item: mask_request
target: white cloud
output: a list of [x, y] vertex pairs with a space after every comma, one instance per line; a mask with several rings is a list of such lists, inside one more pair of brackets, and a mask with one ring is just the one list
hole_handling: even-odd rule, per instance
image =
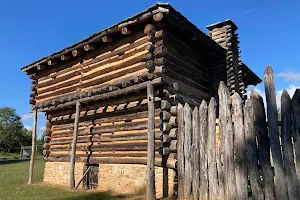
[[30, 131], [31, 129], [32, 131], [32, 127], [28, 125], [24, 125], [24, 129], [25, 128]]
[[[27, 113], [22, 115], [21, 116], [21, 120], [23, 123], [32, 119], [33, 119], [33, 113]], [[38, 116], [44, 116], [44, 113], [38, 112]]]
[[33, 118], [33, 113], [29, 113], [21, 115], [21, 119], [24, 123], [24, 121], [28, 121], [28, 120]]
[[297, 83], [295, 82], [300, 82], [300, 73], [298, 72], [299, 73], [295, 72], [281, 72], [277, 75], [280, 77], [284, 79], [285, 81], [290, 82]]

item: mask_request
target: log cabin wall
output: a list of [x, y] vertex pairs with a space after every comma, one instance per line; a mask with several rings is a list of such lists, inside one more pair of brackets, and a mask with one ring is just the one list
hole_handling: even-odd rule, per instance
[[245, 100], [246, 98], [246, 88], [245, 84], [243, 80], [243, 72], [242, 67], [243, 63], [241, 62], [240, 55], [239, 42], [238, 35], [236, 32], [238, 28], [231, 20], [226, 20], [206, 27], [210, 30], [209, 35], [210, 37], [227, 51], [226, 56], [227, 79], [227, 85], [231, 95], [235, 92], [239, 93]]

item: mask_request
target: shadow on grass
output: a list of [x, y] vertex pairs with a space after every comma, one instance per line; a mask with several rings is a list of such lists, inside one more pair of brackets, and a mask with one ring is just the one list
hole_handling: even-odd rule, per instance
[[99, 192], [87, 192], [89, 193], [81, 194], [75, 197], [61, 198], [57, 198], [54, 200], [119, 200], [124, 199], [127, 197], [125, 196], [120, 196], [122, 195], [114, 196], [109, 193]]
[[27, 162], [31, 160], [29, 159], [21, 159], [23, 160], [19, 159], [0, 159], [0, 165], [3, 164], [14, 164], [23, 162]]

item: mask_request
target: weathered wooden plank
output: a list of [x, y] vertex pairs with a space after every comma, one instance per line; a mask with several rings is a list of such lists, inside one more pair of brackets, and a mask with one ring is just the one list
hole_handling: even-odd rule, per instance
[[245, 121], [244, 126], [245, 130], [246, 150], [246, 156], [248, 172], [249, 177], [251, 185], [252, 193], [252, 199], [255, 200], [259, 200], [264, 199], [263, 189], [262, 184], [260, 177], [258, 161], [257, 154], [256, 137], [255, 132], [254, 121], [254, 117], [253, 104], [252, 99], [248, 99], [246, 102], [244, 109], [245, 116]]
[[199, 139], [200, 130], [199, 129], [199, 111], [198, 107], [195, 107], [192, 113], [192, 150], [193, 170], [193, 176], [192, 189], [192, 193], [193, 199], [198, 199], [199, 193], [200, 172], [200, 161], [199, 163], [200, 158]]
[[296, 100], [296, 96], [300, 94], [300, 90], [298, 89], [297, 89], [294, 95], [292, 100], [293, 106], [293, 124], [292, 122], [293, 130], [293, 139], [295, 152], [296, 160], [296, 168], [298, 183], [299, 186], [300, 184], [300, 106], [297, 99]]
[[177, 168], [178, 176], [178, 199], [184, 199], [184, 175], [185, 171], [184, 160], [184, 139], [185, 141], [184, 134], [184, 124], [183, 107], [181, 103], [179, 103], [177, 107], [177, 116], [178, 120], [177, 137], [178, 140], [177, 145], [177, 156], [178, 164]]
[[264, 104], [262, 97], [254, 90], [252, 90], [251, 93], [251, 98], [253, 102], [254, 116], [254, 122], [256, 134], [258, 138], [258, 156], [262, 174], [263, 184], [265, 199], [268, 200], [275, 200], [276, 198], [275, 194], [274, 177], [274, 172], [271, 166], [270, 159], [270, 139], [268, 135], [268, 134]]
[[233, 114], [234, 128], [234, 133], [236, 141], [236, 147], [235, 166], [235, 170], [236, 182], [238, 197], [239, 200], [248, 199], [248, 190], [247, 185], [248, 187], [247, 169], [245, 156], [245, 137], [244, 132], [243, 113], [242, 100], [239, 94], [238, 93], [234, 93], [232, 97]]
[[280, 180], [281, 181], [276, 181], [275, 187], [276, 197], [278, 199], [284, 199], [288, 196], [286, 184], [285, 180], [281, 150], [279, 139], [278, 124], [278, 113], [276, 101], [276, 96], [274, 82], [274, 76], [272, 66], [268, 65], [264, 73], [264, 80], [266, 97], [267, 105], [267, 111], [269, 130], [270, 139], [270, 143], [275, 172], [276, 180]]
[[298, 184], [295, 166], [294, 160], [294, 156], [292, 140], [291, 136], [292, 128], [292, 117], [291, 112], [292, 114], [291, 100], [289, 95], [287, 91], [285, 90], [284, 90], [281, 97], [281, 105], [282, 127], [282, 134], [281, 132], [282, 143], [283, 163], [285, 175], [286, 184], [288, 192], [288, 195], [289, 199], [299, 199], [299, 193]]
[[209, 193], [209, 199], [214, 200], [212, 199], [217, 199], [218, 195], [218, 186], [216, 158], [216, 109], [217, 105], [214, 97], [212, 97], [209, 104], [208, 109], [208, 132], [207, 151], [208, 169], [208, 173]]
[[150, 200], [155, 200], [156, 198], [155, 185], [155, 135], [155, 115], [154, 110], [155, 112], [154, 103], [154, 88], [152, 83], [148, 83], [147, 85], [147, 89], [148, 109], [148, 139], [147, 160], [147, 199]]
[[37, 110], [34, 110], [33, 124], [32, 137], [32, 141], [31, 158], [30, 162], [29, 173], [28, 184], [32, 184], [32, 180], [34, 172], [34, 164], [36, 152], [36, 142], [37, 126]]
[[225, 148], [224, 151], [224, 171], [225, 195], [225, 199], [237, 199], [235, 170], [234, 163], [234, 153], [233, 134], [233, 130], [231, 117], [230, 106], [230, 99], [229, 92], [224, 82], [220, 82], [219, 90], [218, 90], [220, 106], [220, 110], [219, 114], [220, 118], [220, 129], [221, 133], [224, 137], [224, 144], [223, 144]]
[[199, 144], [200, 150], [200, 181], [199, 196], [199, 200], [208, 200], [208, 183], [207, 160], [207, 156], [208, 150], [207, 152], [208, 136], [208, 111], [207, 104], [205, 100], [203, 100], [200, 106], [199, 111], [200, 134]]
[[189, 199], [193, 196], [191, 196], [192, 188], [192, 175], [193, 177], [192, 170], [192, 158], [191, 154], [192, 148], [191, 150], [192, 140], [192, 115], [191, 106], [190, 108], [189, 104], [185, 103], [184, 108], [184, 150], [185, 164], [184, 183], [184, 199]]
[[80, 107], [81, 106], [80, 102], [77, 102], [76, 105], [76, 115], [74, 123], [74, 132], [72, 144], [72, 149], [70, 157], [70, 187], [72, 190], [75, 186], [75, 162], [76, 148], [77, 144], [78, 130], [79, 121]]

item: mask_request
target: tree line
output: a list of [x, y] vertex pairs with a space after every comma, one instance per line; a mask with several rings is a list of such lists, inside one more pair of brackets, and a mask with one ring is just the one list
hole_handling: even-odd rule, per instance
[[21, 117], [17, 114], [15, 109], [11, 107], [1, 107], [0, 110], [0, 151], [8, 153], [16, 152], [20, 151], [21, 145], [26, 146], [30, 146], [31, 144], [32, 133], [31, 131], [26, 129], [23, 124], [21, 120]]

